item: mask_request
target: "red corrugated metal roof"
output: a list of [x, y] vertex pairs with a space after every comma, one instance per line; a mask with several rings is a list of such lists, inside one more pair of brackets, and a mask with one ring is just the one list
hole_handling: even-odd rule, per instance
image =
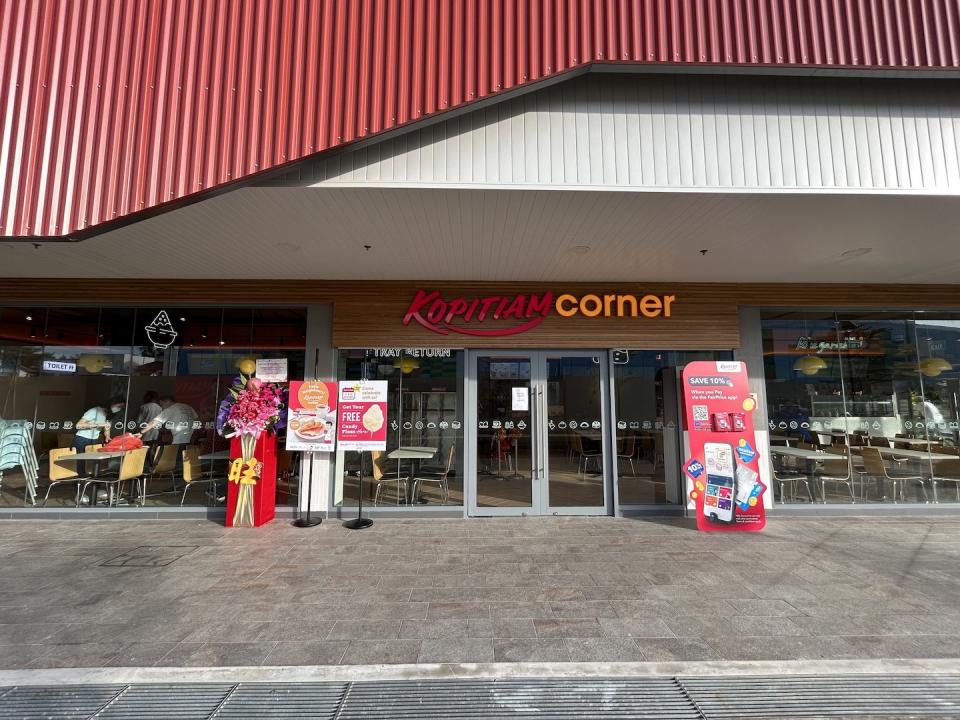
[[8, 0], [0, 5], [0, 93], [4, 108], [0, 139], [0, 236], [68, 236], [182, 200], [316, 153], [591, 63], [669, 64], [954, 70], [960, 67], [960, 0], [203, 0]]

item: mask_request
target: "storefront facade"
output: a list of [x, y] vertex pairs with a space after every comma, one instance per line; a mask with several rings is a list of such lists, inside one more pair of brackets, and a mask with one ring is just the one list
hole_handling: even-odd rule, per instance
[[[77, 424], [89, 409], [106, 406], [111, 431], [140, 429], [157, 399], [179, 407], [154, 440], [161, 446], [192, 446], [212, 474], [225, 446], [212, 430], [218, 400], [238, 370], [260, 359], [287, 359], [290, 377], [388, 381], [388, 447], [380, 457], [337, 452], [302, 467], [296, 453], [284, 457], [277, 507], [349, 516], [361, 499], [369, 513], [438, 516], [686, 513], [680, 372], [692, 360], [740, 360], [747, 363], [772, 513], [959, 504], [960, 289], [953, 229], [960, 225], [960, 113], [956, 3], [903, 1], [833, 11], [772, 1], [737, 13], [727, 4], [584, 3], [578, 12], [549, 3], [381, 4], [346, 11], [337, 3], [290, 2], [269, 23], [250, 13], [155, 11], [116, 19], [114, 42], [87, 47], [93, 13], [72, 15], [60, 34], [25, 2], [3, 18], [5, 33], [35, 39], [10, 53], [10, 111], [0, 153], [0, 420], [28, 426], [42, 499], [55, 466], [49, 453], [77, 442]], [[162, 491], [132, 513], [221, 512], [218, 491], [185, 493], [178, 465], [155, 478]], [[23, 478], [10, 466], [0, 484], [0, 512], [38, 513]], [[82, 506], [68, 488], [53, 491], [47, 513], [119, 512]], [[856, 455], [845, 474], [810, 452]], [[66, 47], [95, 60], [77, 70]]]
[[[338, 452], [315, 463], [313, 510], [350, 517], [362, 492], [365, 511], [376, 515], [457, 516], [684, 514], [683, 462], [686, 449], [679, 375], [691, 360], [743, 360], [758, 398], [758, 443], [772, 461], [765, 474], [772, 512], [812, 512], [843, 507], [854, 513], [906, 504], [941, 508], [959, 503], [946, 454], [958, 452], [960, 413], [960, 306], [954, 286], [887, 286], [874, 298], [860, 286], [579, 283], [379, 283], [375, 291], [337, 282], [266, 284], [258, 293], [284, 293], [285, 306], [238, 307], [232, 297], [251, 296], [244, 283], [223, 283], [220, 308], [188, 303], [133, 307], [135, 288], [110, 288], [98, 308], [70, 306], [59, 282], [12, 280], [13, 295], [61, 302], [4, 304], [3, 378], [4, 418], [31, 421], [38, 458], [62, 445], [87, 407], [111, 395], [124, 397], [115, 432], [136, 427], [149, 393], [188, 404], [197, 411], [191, 441], [205, 458], [224, 448], [212, 430], [218, 398], [245, 360], [285, 357], [292, 377], [317, 375], [332, 379], [388, 381], [388, 446], [382, 457]], [[861, 473], [846, 483], [828, 484], [777, 451], [782, 447], [832, 448], [847, 442], [889, 447], [899, 470], [910, 468], [924, 480], [903, 486], [893, 498], [877, 479]], [[2, 487], [5, 510], [72, 514], [73, 492], [53, 491], [52, 499], [34, 509], [13, 471]], [[276, 502], [285, 514], [305, 506], [304, 471], [291, 456]], [[157, 491], [140, 510], [147, 514], [177, 512], [181, 496], [158, 481]], [[177, 336], [166, 349], [153, 345], [146, 328], [163, 311]], [[185, 512], [222, 512], [217, 496], [199, 491], [186, 495]], [[430, 457], [389, 459], [391, 451], [413, 447], [431, 448]], [[170, 287], [171, 298], [200, 297], [195, 286]], [[169, 445], [180, 428], [169, 426], [158, 441]], [[780, 482], [800, 473], [808, 482]]]

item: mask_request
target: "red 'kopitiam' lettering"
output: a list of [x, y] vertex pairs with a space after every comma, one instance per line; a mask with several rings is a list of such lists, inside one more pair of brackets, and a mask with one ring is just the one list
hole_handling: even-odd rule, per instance
[[[403, 318], [403, 324], [408, 326], [412, 320], [434, 332], [445, 335], [451, 332], [467, 335], [492, 337], [522, 333], [540, 324], [553, 306], [553, 295], [549, 292], [541, 294], [520, 294], [513, 296], [495, 295], [468, 300], [460, 296], [449, 300], [442, 297], [439, 291], [428, 291], [419, 290], [416, 294]], [[482, 329], [467, 325], [482, 322], [488, 319], [497, 320], [517, 319], [518, 323], [508, 327]]]

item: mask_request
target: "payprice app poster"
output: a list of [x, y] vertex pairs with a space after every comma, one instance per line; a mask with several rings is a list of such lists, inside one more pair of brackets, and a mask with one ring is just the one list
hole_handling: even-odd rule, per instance
[[765, 524], [763, 495], [767, 488], [760, 478], [760, 458], [755, 437], [753, 416], [757, 402], [749, 392], [747, 371], [744, 363], [737, 361], [698, 361], [687, 364], [683, 372], [683, 383], [686, 424], [689, 434], [690, 456], [684, 466], [684, 471], [691, 481], [688, 485], [689, 497], [694, 504], [698, 529], [705, 531], [733, 532], [762, 530]]

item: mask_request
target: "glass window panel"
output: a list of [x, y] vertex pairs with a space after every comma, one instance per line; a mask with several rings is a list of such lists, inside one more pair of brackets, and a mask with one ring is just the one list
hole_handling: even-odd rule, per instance
[[[388, 384], [388, 430], [386, 451], [378, 453], [338, 452], [338, 467], [342, 480], [342, 506], [357, 506], [362, 474], [364, 503], [384, 506], [417, 505], [463, 505], [463, 351], [450, 351], [448, 358], [445, 352], [439, 357], [417, 350], [410, 352], [400, 349], [350, 349], [339, 352], [338, 379], [386, 380]], [[424, 447], [433, 449], [432, 457], [424, 459], [389, 459], [388, 454], [399, 447]]]

